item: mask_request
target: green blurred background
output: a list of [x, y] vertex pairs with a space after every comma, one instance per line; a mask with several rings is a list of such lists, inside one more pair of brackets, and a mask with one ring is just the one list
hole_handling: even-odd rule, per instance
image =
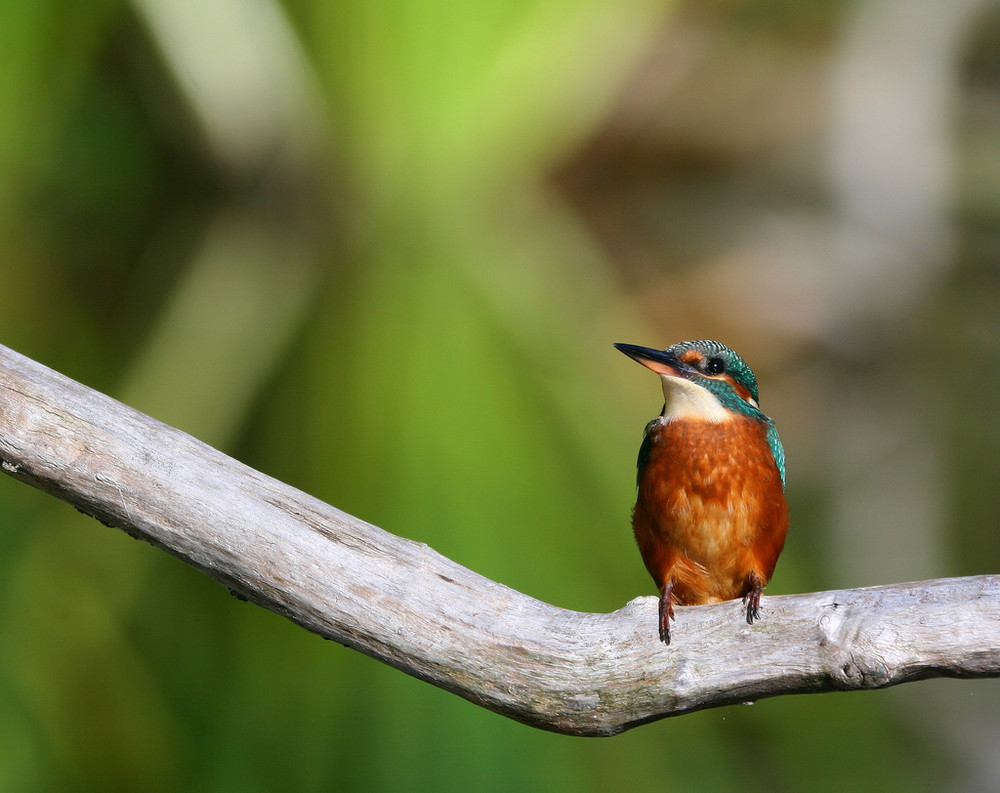
[[[0, 342], [205, 440], [261, 470], [530, 595], [574, 610], [609, 611], [653, 591], [628, 530], [640, 429], [660, 408], [656, 379], [611, 348], [616, 340], [659, 347], [686, 338], [717, 337], [739, 350], [758, 371], [764, 409], [778, 420], [788, 455], [792, 529], [769, 595], [997, 571], [1000, 454], [1000, 7], [983, 2], [789, 2], [785, 0], [513, 0], [497, 3], [283, 0], [103, 0], [7, 2], [0, 5]], [[606, 740], [547, 734], [506, 720], [238, 601], [184, 564], [6, 478], [0, 499], [0, 791], [256, 791], [987, 790], [1000, 789], [1000, 703], [992, 681], [924, 681], [883, 692], [787, 697], [661, 721]]]

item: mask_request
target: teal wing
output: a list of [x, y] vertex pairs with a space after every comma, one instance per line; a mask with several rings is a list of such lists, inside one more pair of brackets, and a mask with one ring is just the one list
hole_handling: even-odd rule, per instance
[[767, 434], [767, 440], [781, 477], [783, 488], [785, 487], [786, 481], [785, 456], [784, 450], [774, 423], [769, 420]]
[[656, 424], [661, 420], [657, 418], [649, 422], [645, 427], [643, 439], [639, 452], [637, 462], [637, 485], [639, 484], [642, 473], [648, 462], [652, 449], [653, 444], [651, 431]]

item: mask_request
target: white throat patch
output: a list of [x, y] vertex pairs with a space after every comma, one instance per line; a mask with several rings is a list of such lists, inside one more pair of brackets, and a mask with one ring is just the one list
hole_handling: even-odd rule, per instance
[[661, 380], [665, 403], [664, 422], [679, 419], [694, 419], [717, 423], [731, 421], [733, 416], [709, 390], [686, 379], [668, 375], [661, 375]]

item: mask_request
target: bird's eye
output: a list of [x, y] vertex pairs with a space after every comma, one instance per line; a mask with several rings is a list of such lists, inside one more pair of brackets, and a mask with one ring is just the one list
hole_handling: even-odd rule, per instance
[[704, 369], [707, 374], [716, 375], [723, 373], [726, 368], [724, 360], [722, 358], [714, 357], [709, 359], [705, 362]]

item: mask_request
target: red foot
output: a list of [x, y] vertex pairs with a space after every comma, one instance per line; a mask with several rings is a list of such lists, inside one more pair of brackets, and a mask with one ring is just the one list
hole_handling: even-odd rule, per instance
[[743, 602], [746, 607], [746, 619], [748, 624], [753, 624], [754, 620], [759, 619], [760, 602], [763, 586], [760, 578], [755, 572], [751, 572], [748, 577], [748, 582], [750, 586], [750, 590], [743, 596]]
[[659, 636], [661, 641], [666, 645], [670, 645], [670, 620], [674, 618], [671, 593], [673, 584], [668, 580], [664, 586], [659, 603]]

